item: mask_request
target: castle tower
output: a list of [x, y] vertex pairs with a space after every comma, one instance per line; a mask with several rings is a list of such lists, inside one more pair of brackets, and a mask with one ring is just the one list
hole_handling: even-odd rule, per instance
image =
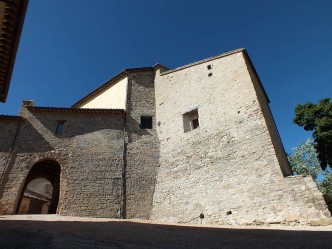
[[154, 196], [151, 220], [155, 219], [176, 222], [200, 222], [199, 215], [204, 213], [204, 222], [214, 224], [246, 224], [307, 222], [310, 220], [331, 217], [324, 201], [311, 177], [293, 176], [268, 105], [269, 101], [264, 89], [245, 49], [240, 49], [164, 72], [157, 72], [155, 81], [156, 95], [156, 110], [160, 143], [160, 164]]

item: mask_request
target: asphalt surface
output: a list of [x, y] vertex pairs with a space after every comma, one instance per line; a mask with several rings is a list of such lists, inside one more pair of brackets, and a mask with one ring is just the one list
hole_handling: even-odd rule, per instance
[[80, 220], [82, 219], [61, 220], [61, 218], [50, 220], [39, 218], [18, 219], [20, 218], [11, 219], [7, 217], [0, 216], [0, 248], [15, 248], [42, 249], [46, 248], [55, 249], [66, 248], [74, 249], [99, 248], [103, 249], [109, 248], [116, 249], [128, 248], [132, 249], [151, 248], [169, 249], [188, 248], [213, 248], [224, 249], [243, 248], [247, 249], [256, 248], [266, 248], [270, 249], [281, 248], [294, 248], [298, 249], [311, 248], [321, 248], [332, 249], [332, 228], [317, 229], [308, 227], [303, 230], [300, 228], [284, 228], [276, 228], [232, 228], [197, 226], [193, 226], [157, 224], [152, 224], [151, 222], [127, 221], [104, 219]]

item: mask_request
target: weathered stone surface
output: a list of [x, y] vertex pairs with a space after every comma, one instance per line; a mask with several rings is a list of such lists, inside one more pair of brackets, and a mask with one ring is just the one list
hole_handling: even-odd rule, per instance
[[[152, 201], [156, 180], [156, 176], [159, 157], [159, 142], [156, 131], [155, 104], [154, 77], [154, 70], [146, 72], [134, 73], [129, 74], [128, 94], [127, 98], [126, 127], [126, 132], [128, 135], [128, 141], [126, 152], [126, 170], [125, 174], [126, 188], [126, 209], [125, 218], [136, 218], [149, 219], [152, 206]], [[141, 116], [152, 116], [152, 129], [140, 129], [140, 120]]]
[[[311, 177], [293, 176], [269, 108], [267, 97], [245, 51], [234, 52], [169, 71], [162, 67], [125, 70], [109, 82], [127, 82], [125, 113], [36, 111], [23, 106], [20, 114], [25, 120], [0, 120], [0, 169], [2, 173], [0, 184], [0, 214], [12, 214], [16, 212], [25, 181], [34, 164], [44, 160], [54, 160], [61, 166], [60, 183], [60, 197], [57, 212], [62, 215], [151, 219], [182, 223], [222, 224], [239, 225], [286, 224], [290, 225], [326, 223], [331, 217], [321, 194]], [[152, 129], [145, 129], [140, 126], [142, 116], [152, 117]], [[63, 134], [54, 134], [59, 120], [65, 121]], [[104, 94], [99, 88], [93, 95]], [[82, 104], [87, 104], [86, 97]]]
[[[114, 115], [66, 113], [58, 113], [30, 112], [23, 106], [21, 114], [25, 119], [21, 124], [20, 129], [2, 179], [0, 193], [0, 213], [5, 214], [11, 214], [15, 213], [26, 177], [34, 164], [43, 160], [53, 160], [59, 163], [61, 167], [60, 194], [60, 201], [58, 209], [58, 213], [65, 215], [100, 216], [119, 217], [121, 182], [123, 143], [123, 129], [124, 119], [123, 115]], [[66, 120], [63, 134], [54, 134], [58, 120]]]
[[[302, 176], [290, 178], [285, 178], [291, 171], [269, 109], [266, 97], [244, 53], [238, 53], [229, 56], [191, 66], [169, 73], [156, 74], [156, 105], [157, 121], [162, 124], [158, 128], [158, 135], [161, 142], [160, 157], [160, 167], [158, 173], [151, 218], [175, 222], [200, 222], [195, 217], [204, 212], [204, 223], [237, 224], [287, 223], [297, 221], [306, 223], [308, 216], [324, 217], [320, 210], [327, 208], [311, 178]], [[194, 109], [198, 109], [200, 127], [186, 133], [184, 131], [182, 115]], [[308, 201], [315, 204], [309, 207]], [[209, 64], [213, 69], [207, 69]]]
[[309, 223], [311, 226], [324, 226], [331, 225], [332, 223], [332, 219], [330, 218], [321, 218], [316, 220], [310, 220]]
[[1, 120], [0, 118], [0, 125], [1, 129], [0, 134], [0, 176], [4, 174], [5, 168], [7, 164], [10, 159], [9, 156], [9, 152], [11, 151], [15, 138], [17, 132], [19, 128], [19, 121], [15, 120]]

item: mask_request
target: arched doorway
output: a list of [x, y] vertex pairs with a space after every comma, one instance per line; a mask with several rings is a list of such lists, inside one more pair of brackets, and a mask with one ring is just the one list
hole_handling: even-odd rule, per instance
[[16, 214], [55, 214], [57, 209], [59, 197], [60, 183], [60, 165], [56, 161], [50, 160], [46, 160], [38, 162], [33, 166], [28, 175], [25, 182], [18, 205]]

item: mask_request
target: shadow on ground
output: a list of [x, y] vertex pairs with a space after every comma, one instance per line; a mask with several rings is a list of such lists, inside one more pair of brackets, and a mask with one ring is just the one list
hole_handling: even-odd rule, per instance
[[171, 249], [186, 248], [213, 248], [224, 249], [243, 248], [247, 249], [256, 248], [267, 248], [271, 249], [278, 248], [327, 248], [332, 248], [332, 232], [324, 231], [292, 231], [272, 230], [250, 229], [234, 229], [176, 226], [168, 225], [146, 224], [131, 222], [112, 221], [108, 222], [52, 221], [1, 220], [0, 223], [0, 248], [13, 248], [17, 249], [24, 248], [32, 249], [45, 248], [104, 248], [128, 248], [133, 249], [140, 248], [158, 248], [162, 249], [167, 248]]

